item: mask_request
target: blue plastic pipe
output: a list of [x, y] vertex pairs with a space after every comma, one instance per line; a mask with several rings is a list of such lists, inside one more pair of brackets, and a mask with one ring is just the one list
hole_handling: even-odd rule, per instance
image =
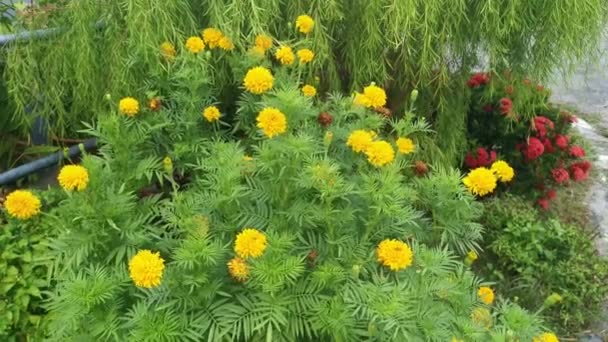
[[56, 165], [65, 158], [73, 158], [79, 155], [83, 151], [81, 150], [88, 151], [95, 149], [97, 145], [97, 142], [95, 138], [91, 138], [86, 140], [80, 144], [71, 146], [67, 151], [60, 151], [31, 162], [12, 169], [0, 174], [0, 186], [13, 183], [19, 179], [46, 168]]
[[[23, 41], [27, 41], [33, 39], [41, 38], [45, 38], [59, 33], [63, 30], [60, 28], [50, 28], [46, 29], [42, 29], [30, 31], [25, 31], [12, 34], [4, 34], [0, 35], [0, 46], [3, 46], [13, 42]], [[99, 21], [91, 25], [96, 28], [99, 29], [104, 28], [105, 24], [103, 21]]]

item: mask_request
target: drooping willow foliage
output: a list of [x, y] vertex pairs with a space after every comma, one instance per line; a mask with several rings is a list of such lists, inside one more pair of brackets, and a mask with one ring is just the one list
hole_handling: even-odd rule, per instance
[[[392, 89], [392, 105], [398, 108], [409, 91], [416, 86], [427, 94], [429, 113], [439, 109], [437, 113], [429, 114], [441, 136], [444, 150], [453, 155], [462, 146], [466, 107], [463, 78], [476, 66], [483, 65], [493, 69], [507, 69], [541, 80], [545, 78], [556, 68], [567, 71], [583, 58], [596, 56], [608, 7], [603, 0], [292, 0], [200, 0], [180, 1], [120, 0], [110, 1], [83, 0], [67, 2], [52, 14], [23, 28], [62, 27], [63, 33], [48, 39], [15, 44], [8, 54], [7, 81], [17, 108], [16, 117], [22, 125], [27, 125], [33, 116], [24, 114], [26, 107], [33, 105], [34, 111], [49, 117], [51, 126], [60, 134], [71, 133], [80, 127], [80, 121], [89, 121], [104, 108], [104, 94], [119, 97], [143, 86], [149, 74], [161, 66], [158, 62], [158, 45], [167, 40], [181, 46], [186, 37], [197, 34], [201, 28], [212, 26], [219, 28], [233, 39], [238, 49], [248, 49], [257, 33], [267, 33], [283, 42], [293, 42], [298, 35], [293, 24], [298, 15], [306, 13], [315, 18], [316, 26], [310, 37], [311, 47], [317, 54], [310, 77], [318, 76], [325, 89], [340, 87], [347, 91], [373, 81]], [[218, 86], [237, 85], [226, 68], [218, 71]]]

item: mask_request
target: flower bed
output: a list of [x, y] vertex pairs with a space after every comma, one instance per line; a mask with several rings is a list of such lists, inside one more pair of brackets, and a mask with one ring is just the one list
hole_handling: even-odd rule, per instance
[[[210, 28], [187, 40], [180, 52], [164, 43], [159, 55], [168, 66], [164, 74], [150, 76], [148, 93], [128, 94], [86, 131], [100, 141], [99, 156], [86, 155], [81, 164], [64, 166], [58, 178], [63, 191], [58, 204], [51, 207], [34, 192], [23, 190], [10, 194], [5, 205], [9, 225], [52, 227], [47, 255], [54, 286], [49, 290], [44, 332], [52, 339], [121, 340], [359, 340], [486, 340], [511, 338], [550, 340], [556, 337], [545, 330], [539, 317], [495, 296], [493, 288], [476, 277], [464, 261], [470, 260], [481, 239], [480, 206], [462, 184], [459, 172], [428, 163], [437, 149], [427, 124], [410, 112], [398, 117], [382, 114], [387, 99], [384, 89], [372, 83], [350, 98], [334, 93], [325, 100], [313, 92], [314, 80], [303, 76], [311, 53], [289, 53], [287, 42], [274, 42], [258, 37], [250, 53], [229, 55], [231, 45], [221, 31]], [[229, 59], [236, 77], [242, 81], [243, 91], [236, 104], [216, 103], [209, 58]], [[315, 28], [312, 18], [300, 17], [295, 23], [302, 35]], [[504, 164], [495, 164], [493, 176], [509, 178]], [[235, 122], [226, 122], [228, 108], [235, 108]], [[265, 57], [274, 48], [274, 61]], [[202, 54], [202, 46], [213, 49]]]

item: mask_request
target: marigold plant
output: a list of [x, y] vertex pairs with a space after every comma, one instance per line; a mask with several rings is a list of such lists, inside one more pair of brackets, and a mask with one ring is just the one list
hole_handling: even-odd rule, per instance
[[[105, 115], [89, 126], [85, 132], [103, 142], [96, 156], [84, 156], [82, 162], [91, 180], [84, 194], [57, 192], [58, 204], [41, 218], [41, 223], [57, 232], [48, 242], [50, 271], [55, 287], [48, 291], [48, 333], [51, 340], [190, 340], [355, 341], [363, 339], [448, 341], [454, 336], [470, 341], [486, 341], [495, 336], [505, 339], [507, 330], [527, 341], [542, 333], [540, 318], [511, 303], [495, 304], [479, 325], [469, 318], [481, 303], [475, 300], [482, 282], [462, 260], [467, 251], [479, 249], [482, 227], [476, 223], [482, 212], [455, 169], [434, 166], [433, 156], [440, 154], [428, 122], [411, 112], [389, 119], [370, 110], [383, 101], [380, 90], [362, 91], [371, 104], [367, 109], [352, 105], [352, 99], [336, 93], [313, 101], [303, 96], [300, 87], [309, 77], [278, 65], [271, 71], [271, 61], [260, 61], [247, 54], [213, 52], [210, 59], [178, 54], [168, 73], [152, 74], [137, 97], [162, 94], [163, 104], [158, 111], [133, 120], [121, 115]], [[200, 115], [204, 104], [215, 103], [223, 88], [215, 82], [213, 63], [229, 63], [247, 91], [237, 93], [233, 102], [222, 102], [223, 115], [233, 114], [220, 125], [207, 125]], [[417, 178], [408, 158], [396, 157], [399, 136], [419, 142], [415, 154], [427, 169]], [[495, 327], [485, 324], [495, 316]]]

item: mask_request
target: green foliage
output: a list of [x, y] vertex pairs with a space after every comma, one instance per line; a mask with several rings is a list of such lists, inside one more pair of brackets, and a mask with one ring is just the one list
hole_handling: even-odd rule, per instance
[[563, 298], [563, 302], [556, 305], [544, 308], [543, 314], [551, 325], [565, 334], [574, 334], [585, 328], [601, 311], [608, 288], [606, 281], [608, 274], [608, 261], [598, 256], [590, 236], [578, 228], [560, 223], [554, 219], [543, 220], [538, 214], [526, 201], [518, 197], [507, 196], [488, 203], [484, 221], [488, 233], [484, 238], [488, 246], [488, 254], [480, 256], [480, 260], [487, 260], [482, 268], [489, 277], [496, 282], [500, 293], [510, 298], [514, 298], [526, 308], [533, 310], [543, 307], [545, 299], [555, 292]]
[[[449, 162], [455, 163], [464, 147], [465, 99], [462, 82], [471, 69], [483, 62], [491, 69], [512, 69], [514, 73], [542, 79], [552, 73], [556, 66], [568, 71], [582, 58], [597, 56], [600, 37], [608, 9], [601, 0], [484, 1], [448, 0], [414, 0], [410, 1], [360, 0], [294, 1], [266, 0], [246, 1], [236, 0], [172, 1], [160, 3], [149, 0], [121, 0], [100, 4], [97, 0], [60, 3], [58, 9], [38, 16], [22, 18], [16, 24], [17, 30], [57, 27], [63, 32], [51, 38], [16, 44], [9, 51], [6, 75], [16, 107], [15, 122], [26, 127], [31, 119], [25, 112], [26, 105], [35, 104], [35, 114], [47, 116], [53, 130], [61, 135], [74, 133], [82, 122], [96, 117], [105, 110], [102, 94], [108, 93], [117, 98], [142, 89], [150, 76], [159, 70], [158, 47], [165, 40], [181, 47], [186, 37], [197, 34], [200, 28], [211, 26], [219, 28], [235, 42], [237, 50], [244, 51], [251, 47], [256, 34], [267, 33], [286, 44], [311, 47], [317, 55], [305, 75], [309, 83], [318, 75], [321, 89], [356, 89], [373, 81], [384, 82], [384, 87], [390, 89], [392, 107], [400, 109], [409, 91], [417, 87], [424, 91], [432, 120], [442, 137], [441, 145]], [[232, 103], [238, 93], [239, 78], [234, 78], [228, 63], [220, 62], [215, 65], [217, 84], [222, 91], [217, 93], [225, 103]], [[315, 29], [303, 41], [294, 28], [294, 19], [301, 14], [309, 14], [316, 20]]]
[[[213, 82], [202, 91], [184, 95], [193, 83], [209, 79], [214, 72], [205, 56], [176, 57], [175, 66], [198, 71], [197, 79], [181, 78], [173, 83], [163, 83], [151, 76], [147, 93], [162, 87], [163, 108], [159, 111], [144, 109], [133, 119], [122, 115], [114, 108], [86, 130], [102, 142], [99, 156], [86, 156], [82, 162], [91, 180], [83, 192], [65, 192], [55, 209], [43, 217], [46, 225], [55, 227], [58, 233], [49, 243], [53, 278], [58, 285], [49, 292], [47, 338], [52, 341], [140, 341], [224, 341], [228, 340], [269, 341], [351, 341], [355, 340], [446, 341], [455, 337], [473, 341], [511, 341], [513, 335], [528, 341], [543, 331], [539, 317], [503, 300], [493, 308], [480, 302], [475, 293], [482, 282], [459, 259], [481, 239], [481, 227], [473, 222], [481, 215], [480, 207], [462, 186], [458, 172], [440, 169], [418, 179], [410, 169], [415, 157], [436, 153], [435, 137], [424, 121], [407, 112], [402, 119], [389, 119], [352, 104], [352, 100], [335, 94], [326, 103], [302, 96], [297, 87], [301, 80], [287, 68], [276, 69], [274, 90], [261, 96], [243, 95], [238, 102], [236, 122], [232, 127], [225, 122], [207, 122], [200, 114], [200, 108], [213, 102]], [[351, 132], [357, 129], [373, 130], [392, 145], [398, 136], [410, 137], [419, 145], [413, 155], [398, 154], [390, 164], [377, 169], [345, 144]], [[249, 269], [244, 282], [231, 277], [227, 264], [235, 255], [235, 236], [246, 226], [260, 230], [269, 241], [262, 257], [244, 259]], [[149, 289], [137, 288], [129, 277], [128, 261], [142, 248], [159, 252], [166, 264], [160, 286]], [[397, 239], [408, 244], [413, 252], [413, 265], [396, 273], [379, 264], [375, 249], [383, 239]], [[274, 105], [287, 116], [287, 132], [269, 140], [254, 127], [258, 111]], [[471, 319], [474, 309], [491, 309], [492, 330]], [[331, 114], [335, 120], [325, 129], [316, 119], [321, 109]], [[173, 160], [170, 169], [159, 161], [167, 155]], [[231, 130], [243, 139], [230, 140]], [[248, 64], [245, 56], [235, 64]]]
[[[0, 216], [0, 272], [0, 338], [6, 341], [21, 341], [31, 339], [38, 339], [42, 337], [41, 333], [46, 311], [43, 307], [44, 293], [50, 288], [51, 284], [49, 277], [48, 242], [53, 235], [53, 228], [47, 225], [39, 218], [23, 223], [13, 219], [4, 220], [4, 217]], [[49, 204], [54, 201], [55, 194], [52, 190], [45, 194], [45, 198]]]

